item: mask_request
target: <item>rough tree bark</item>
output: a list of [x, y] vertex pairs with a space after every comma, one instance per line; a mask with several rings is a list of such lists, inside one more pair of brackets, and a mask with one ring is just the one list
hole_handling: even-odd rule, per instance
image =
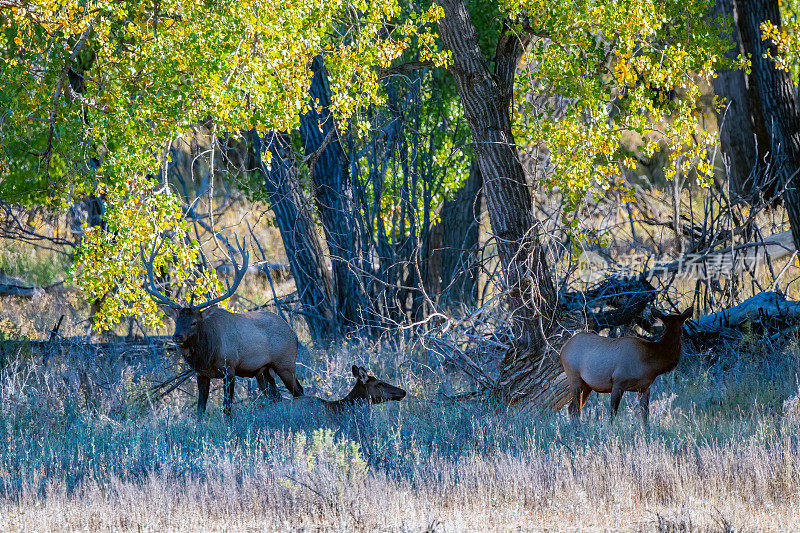
[[763, 56], [769, 51], [776, 55], [776, 49], [771, 42], [762, 40], [761, 24], [766, 21], [772, 21], [776, 26], [780, 26], [780, 12], [777, 0], [735, 0], [744, 49], [751, 54], [752, 70], [751, 76], [757, 89], [762, 112], [766, 120], [771, 142], [772, 164], [779, 178], [779, 182], [783, 189], [783, 198], [796, 248], [800, 249], [800, 178], [800, 103], [789, 74], [782, 70], [776, 69], [773, 61]]
[[[764, 184], [760, 183], [766, 163], [764, 159], [769, 154], [769, 138], [757, 92], [751, 76], [741, 69], [719, 69], [713, 81], [714, 93], [726, 99], [726, 106], [716, 114], [720, 128], [721, 152], [730, 160], [729, 174], [732, 190], [746, 200], [756, 201], [761, 192], [769, 195], [769, 191], [761, 191]], [[746, 54], [738, 24], [740, 16], [736, 0], [718, 0], [710, 13], [712, 17], [720, 17], [733, 21], [727, 36], [731, 46], [726, 55], [728, 59], [735, 60], [738, 56]]]
[[524, 36], [515, 35], [505, 24], [497, 43], [493, 73], [489, 68], [479, 45], [477, 34], [464, 0], [438, 0], [446, 15], [439, 21], [440, 34], [445, 45], [452, 53], [451, 72], [455, 78], [472, 136], [477, 162], [483, 178], [487, 209], [509, 290], [507, 300], [515, 331], [514, 347], [505, 356], [498, 386], [499, 392], [508, 403], [522, 401], [541, 410], [558, 409], [570, 399], [560, 364], [552, 350], [548, 350], [548, 339], [555, 329], [556, 293], [546, 261], [545, 249], [541, 242], [533, 212], [533, 198], [527, 187], [524, 171], [519, 159], [511, 128], [510, 108], [516, 67], [524, 49]]
[[[254, 129], [251, 133], [255, 166], [263, 175], [267, 194], [276, 219], [302, 305], [304, 318], [315, 340], [324, 344], [338, 333], [338, 326], [334, 310], [331, 274], [325, 263], [323, 252], [309, 208], [309, 202], [305, 197], [300, 184], [291, 146], [286, 135], [281, 133], [269, 133], [262, 139]], [[273, 155], [271, 161], [262, 161], [262, 155], [267, 151]]]
[[477, 301], [478, 278], [479, 272], [471, 256], [477, 250], [479, 237], [479, 220], [480, 216], [482, 179], [477, 162], [473, 160], [468, 178], [452, 199], [444, 202], [440, 215], [441, 238], [440, 261], [440, 285], [443, 298], [450, 302], [470, 306]]
[[361, 258], [359, 248], [361, 241], [356, 216], [356, 208], [349, 178], [348, 161], [340, 141], [333, 114], [330, 110], [331, 95], [326, 72], [321, 56], [316, 56], [310, 68], [314, 74], [310, 90], [311, 111], [301, 116], [300, 129], [306, 156], [310, 157], [311, 173], [315, 191], [315, 198], [329, 250], [333, 272], [335, 307], [340, 323], [346, 327], [357, 327], [365, 322], [362, 313], [369, 303], [356, 272]]

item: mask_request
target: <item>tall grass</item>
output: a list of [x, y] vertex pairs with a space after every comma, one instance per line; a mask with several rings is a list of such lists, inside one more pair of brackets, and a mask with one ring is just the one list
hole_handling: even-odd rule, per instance
[[[743, 356], [710, 365], [700, 356], [686, 358], [676, 373], [659, 378], [654, 395], [651, 426], [645, 429], [635, 415], [631, 397], [615, 423], [608, 422], [605, 397], [591, 400], [582, 425], [572, 424], [563, 412], [548, 418], [517, 410], [507, 412], [478, 402], [449, 405], [424, 394], [372, 408], [366, 428], [328, 422], [319, 412], [296, 411], [290, 405], [266, 406], [240, 385], [234, 420], [229, 425], [215, 404], [202, 422], [193, 417], [194, 388], [157, 403], [149, 392], [150, 380], [165, 376], [166, 359], [132, 359], [121, 356], [88, 360], [81, 354], [54, 357], [45, 368], [36, 356], [19, 350], [8, 358], [2, 373], [0, 424], [0, 529], [6, 531], [95, 530], [194, 530], [259, 531], [313, 529], [349, 531], [600, 530], [666, 531], [789, 530], [800, 528], [800, 421], [790, 408], [797, 399], [798, 357], [793, 353], [776, 353], [756, 359]], [[413, 383], [384, 369], [378, 375], [415, 391], [419, 384]], [[343, 387], [348, 381], [341, 372], [337, 380]], [[311, 368], [303, 379], [311, 384]]]

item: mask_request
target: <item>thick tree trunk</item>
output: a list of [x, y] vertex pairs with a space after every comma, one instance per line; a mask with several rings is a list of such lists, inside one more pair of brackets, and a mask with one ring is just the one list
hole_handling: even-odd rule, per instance
[[542, 410], [557, 409], [570, 399], [560, 364], [552, 350], [547, 349], [547, 340], [555, 328], [556, 292], [546, 262], [545, 249], [540, 240], [538, 224], [533, 214], [533, 202], [518, 155], [511, 128], [510, 109], [516, 68], [525, 44], [505, 26], [498, 40], [493, 74], [489, 69], [479, 46], [477, 34], [466, 7], [466, 0], [438, 0], [446, 15], [439, 22], [440, 35], [452, 55], [451, 71], [454, 75], [472, 135], [477, 162], [483, 178], [487, 209], [509, 291], [507, 299], [515, 332], [514, 347], [506, 355], [500, 377], [499, 391], [508, 402], [522, 401]]
[[766, 21], [772, 21], [776, 26], [780, 26], [780, 14], [777, 0], [736, 0], [736, 6], [739, 16], [739, 26], [745, 50], [751, 54], [752, 68], [752, 78], [757, 89], [762, 110], [771, 138], [771, 160], [783, 188], [783, 197], [796, 249], [800, 248], [800, 176], [800, 101], [796, 95], [795, 88], [788, 73], [782, 70], [776, 69], [773, 61], [763, 57], [768, 50], [776, 54], [774, 46], [768, 41], [762, 40], [761, 24]]
[[441, 233], [440, 250], [432, 253], [439, 255], [440, 267], [440, 286], [443, 299], [449, 302], [471, 306], [477, 301], [478, 279], [479, 272], [474, 257], [478, 247], [482, 181], [477, 161], [472, 161], [468, 178], [451, 200], [445, 201], [442, 207], [439, 225]]
[[315, 198], [330, 254], [333, 272], [335, 307], [341, 323], [347, 327], [359, 326], [364, 323], [366, 308], [369, 303], [359, 279], [360, 252], [359, 248], [361, 241], [357, 219], [357, 213], [349, 177], [347, 158], [341, 145], [333, 114], [330, 110], [331, 94], [322, 58], [318, 55], [312, 62], [311, 69], [314, 75], [310, 89], [311, 111], [301, 116], [300, 132], [304, 143], [306, 156], [310, 156], [311, 173], [315, 191]]
[[[256, 168], [261, 171], [265, 181], [265, 188], [278, 225], [300, 300], [303, 306], [304, 317], [314, 339], [325, 343], [338, 333], [338, 325], [335, 314], [331, 275], [325, 263], [322, 249], [311, 214], [308, 208], [309, 204], [303, 193], [289, 140], [284, 133], [268, 133], [263, 140], [252, 130], [251, 135]], [[261, 155], [268, 151], [272, 156], [271, 161], [263, 161]]]
[[[750, 75], [740, 69], [719, 69], [713, 81], [714, 93], [726, 99], [726, 105], [717, 114], [720, 131], [721, 151], [729, 160], [729, 177], [733, 191], [749, 201], [757, 201], [760, 193], [770, 195], [770, 190], [762, 191], [765, 165], [764, 159], [769, 154], [769, 138], [757, 92]], [[745, 53], [738, 25], [740, 16], [735, 0], [718, 0], [710, 13], [713, 18], [719, 16], [733, 21], [727, 36], [731, 46], [726, 56], [732, 60]]]

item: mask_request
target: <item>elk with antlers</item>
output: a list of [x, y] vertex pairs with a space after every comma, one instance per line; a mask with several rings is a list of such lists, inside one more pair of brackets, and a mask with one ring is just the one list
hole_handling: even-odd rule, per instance
[[294, 397], [303, 396], [303, 389], [296, 377], [296, 360], [299, 345], [297, 335], [286, 322], [276, 314], [266, 311], [235, 313], [219, 308], [216, 304], [230, 297], [236, 290], [241, 282], [248, 267], [249, 254], [236, 240], [242, 260], [241, 268], [234, 259], [234, 278], [225, 294], [200, 304], [184, 306], [169, 298], [159, 291], [154, 281], [153, 264], [161, 249], [163, 242], [153, 247], [148, 260], [142, 249], [141, 256], [147, 271], [148, 283], [147, 290], [158, 305], [175, 320], [175, 331], [172, 338], [183, 357], [196, 373], [199, 396], [197, 411], [199, 417], [205, 412], [212, 377], [224, 379], [224, 411], [227, 416], [231, 416], [235, 377], [255, 377], [262, 392], [271, 400], [279, 400], [280, 396], [270, 372], [274, 370]]

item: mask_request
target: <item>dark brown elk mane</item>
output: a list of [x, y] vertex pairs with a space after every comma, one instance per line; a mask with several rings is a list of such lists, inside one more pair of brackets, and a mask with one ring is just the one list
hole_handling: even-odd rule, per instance
[[661, 318], [665, 325], [664, 331], [661, 337], [658, 341], [643, 341], [648, 349], [646, 353], [645, 360], [657, 367], [660, 373], [668, 372], [674, 369], [679, 363], [682, 350], [682, 325], [684, 320], [666, 315]]
[[[198, 322], [195, 334], [187, 338], [183, 344], [178, 346], [181, 354], [195, 371], [208, 373], [214, 371], [212, 362], [218, 359], [221, 349], [219, 336], [209, 328], [203, 327], [203, 316], [201, 312], [197, 319]], [[192, 313], [190, 309], [180, 309], [179, 314], [187, 315]]]

